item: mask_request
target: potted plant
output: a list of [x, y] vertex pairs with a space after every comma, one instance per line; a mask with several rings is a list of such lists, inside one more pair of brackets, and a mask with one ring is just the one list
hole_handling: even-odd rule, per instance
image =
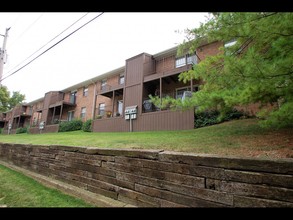
[[108, 118], [112, 116], [112, 112], [111, 111], [107, 111], [106, 114], [106, 115]]

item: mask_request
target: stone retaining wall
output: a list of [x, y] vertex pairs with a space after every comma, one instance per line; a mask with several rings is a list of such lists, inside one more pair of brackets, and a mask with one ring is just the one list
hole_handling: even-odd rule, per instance
[[264, 160], [256, 159], [246, 159], [171, 152], [156, 150], [101, 149], [89, 147], [45, 146], [37, 146], [0, 143], [0, 160], [4, 161], [40, 174], [77, 186], [86, 190], [140, 207], [293, 207], [293, 159]]

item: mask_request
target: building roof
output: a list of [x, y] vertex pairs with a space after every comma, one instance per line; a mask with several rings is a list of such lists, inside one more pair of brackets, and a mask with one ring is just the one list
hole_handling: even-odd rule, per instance
[[[87, 86], [92, 83], [94, 83], [105, 78], [109, 77], [122, 72], [123, 71], [125, 71], [125, 66], [121, 66], [123, 67], [120, 67], [105, 73], [92, 78], [86, 80], [71, 86], [66, 88], [62, 90], [59, 91], [64, 92], [68, 92], [73, 91], [77, 89], [82, 87]], [[152, 55], [155, 59], [159, 59], [169, 55], [172, 55], [177, 52], [177, 50], [178, 46], [176, 46], [160, 52], [153, 55]], [[31, 105], [38, 102], [43, 100], [45, 98], [43, 97], [38, 99], [37, 99], [30, 102], [26, 103], [26, 105]]]

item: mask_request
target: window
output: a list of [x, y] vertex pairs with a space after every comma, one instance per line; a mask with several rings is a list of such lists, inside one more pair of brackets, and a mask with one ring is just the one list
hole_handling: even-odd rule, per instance
[[185, 55], [184, 57], [176, 58], [176, 68], [180, 67], [185, 65]]
[[107, 79], [103, 79], [101, 82], [101, 89], [103, 92], [106, 88], [107, 83]]
[[230, 47], [234, 46], [237, 42], [237, 40], [233, 40], [235, 39], [231, 40], [225, 43], [224, 45], [225, 51], [225, 55], [232, 55], [233, 52], [232, 52]]
[[83, 119], [86, 117], [86, 107], [82, 107], [81, 110], [80, 118]]
[[188, 54], [187, 57], [187, 64], [196, 64], [197, 63], [197, 59], [195, 58], [197, 58], [196, 55], [192, 55]]
[[73, 120], [74, 116], [74, 111], [68, 111], [68, 115], [67, 120], [69, 121]]
[[119, 85], [124, 84], [124, 79], [125, 79], [124, 75], [120, 75], [119, 80], [119, 84], [121, 84]]
[[176, 68], [184, 66], [188, 64], [196, 64], [197, 62], [196, 55], [186, 54], [188, 55], [176, 58], [175, 64]]
[[233, 38], [233, 40], [226, 42], [224, 45], [225, 48], [230, 47], [236, 44], [237, 42], [237, 40], [234, 40]]
[[70, 103], [75, 104], [76, 104], [76, 97], [77, 91], [72, 91], [70, 97]]
[[88, 87], [84, 87], [83, 90], [83, 96], [87, 96], [88, 94]]
[[99, 106], [99, 115], [103, 116], [105, 113], [105, 103], [100, 103]]
[[118, 104], [117, 102], [118, 106], [118, 111], [117, 112], [121, 115], [122, 115], [123, 109], [123, 100], [118, 100]]
[[[186, 87], [176, 89], [176, 99], [181, 99], [185, 91], [190, 91], [190, 86]], [[193, 88], [193, 92], [197, 92], [199, 89], [198, 85], [194, 85]]]

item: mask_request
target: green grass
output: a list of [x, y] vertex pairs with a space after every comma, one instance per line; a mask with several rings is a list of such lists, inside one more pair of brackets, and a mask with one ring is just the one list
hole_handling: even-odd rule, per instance
[[[269, 147], [270, 143], [264, 142], [268, 137], [271, 132], [279, 132], [262, 128], [257, 123], [257, 119], [244, 119], [227, 122], [220, 124], [191, 130], [173, 131], [160, 131], [138, 132], [89, 132], [77, 131], [56, 133], [34, 134], [0, 135], [0, 142], [28, 144], [53, 145], [82, 146], [89, 146], [101, 148], [156, 149], [198, 153], [221, 154], [228, 155], [232, 154], [237, 155], [237, 150], [242, 149], [247, 146], [252, 147]], [[274, 144], [278, 147], [278, 143], [275, 140]], [[279, 147], [283, 147], [281, 142]], [[274, 138], [277, 140], [278, 136]], [[280, 139], [284, 137], [280, 136]]]
[[44, 186], [33, 179], [13, 170], [10, 169], [0, 164], [0, 206], [15, 207], [93, 207], [89, 204], [80, 199], [70, 196], [59, 191], [55, 189], [49, 188]]

